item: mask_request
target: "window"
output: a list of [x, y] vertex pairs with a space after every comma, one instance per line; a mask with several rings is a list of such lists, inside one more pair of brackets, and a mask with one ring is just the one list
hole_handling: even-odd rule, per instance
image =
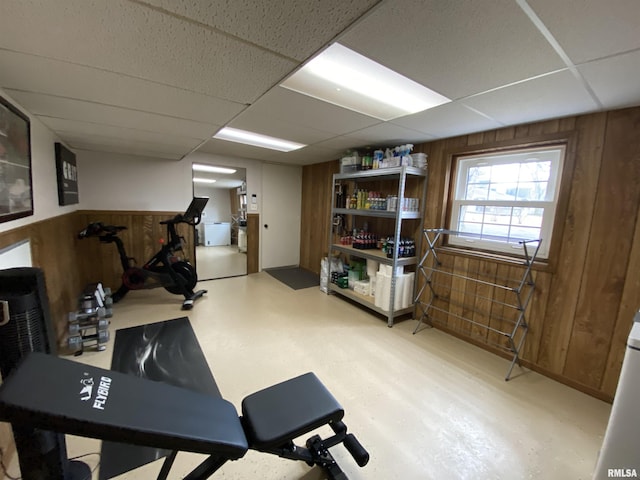
[[[522, 254], [523, 247], [519, 242], [523, 240], [542, 239], [538, 257], [547, 259], [550, 244], [564, 158], [565, 148], [562, 144], [542, 148], [513, 150], [476, 155], [457, 156], [457, 167], [453, 189], [450, 228], [459, 234], [449, 236], [449, 245], [469, 247], [513, 254]], [[532, 244], [533, 250], [538, 244]]]

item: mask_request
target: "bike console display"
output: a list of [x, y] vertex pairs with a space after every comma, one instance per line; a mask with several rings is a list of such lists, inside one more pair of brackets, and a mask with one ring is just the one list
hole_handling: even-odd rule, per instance
[[195, 225], [199, 224], [201, 219], [202, 213], [209, 199], [208, 197], [193, 197], [193, 199], [186, 211], [182, 216], [182, 221], [191, 224]]

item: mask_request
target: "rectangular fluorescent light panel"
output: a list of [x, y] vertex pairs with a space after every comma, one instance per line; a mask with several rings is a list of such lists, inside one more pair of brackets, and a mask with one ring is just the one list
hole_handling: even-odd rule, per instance
[[286, 152], [296, 150], [305, 147], [306, 145], [286, 140], [234, 128], [225, 127], [216, 134], [213, 138], [265, 148]]
[[211, 179], [195, 177], [192, 179], [193, 183], [202, 183], [211, 184], [216, 182], [216, 180], [215, 179]]
[[426, 110], [451, 101], [451, 100], [403, 76], [384, 66], [337, 43], [335, 43], [314, 58], [280, 85], [285, 88], [361, 113], [386, 121]]
[[209, 165], [199, 164], [194, 163], [192, 166], [192, 171], [206, 172], [215, 173], [228, 174], [232, 174], [236, 172], [235, 169], [228, 168]]

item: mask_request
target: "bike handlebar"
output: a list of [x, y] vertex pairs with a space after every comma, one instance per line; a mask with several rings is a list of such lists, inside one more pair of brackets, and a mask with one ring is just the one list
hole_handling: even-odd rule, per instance
[[173, 219], [161, 221], [159, 223], [163, 225], [185, 223], [191, 226], [197, 226], [201, 222], [201, 218], [202, 217], [198, 216], [190, 220], [186, 218], [181, 214], [177, 214]]
[[78, 238], [81, 239], [93, 236], [108, 235], [115, 235], [119, 232], [128, 228], [124, 226], [104, 225], [103, 223], [99, 222], [95, 222], [90, 224], [84, 229], [78, 233]]

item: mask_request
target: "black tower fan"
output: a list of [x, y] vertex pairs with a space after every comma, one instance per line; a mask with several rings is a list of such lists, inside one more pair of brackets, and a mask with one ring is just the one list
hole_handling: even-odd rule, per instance
[[[56, 341], [51, 320], [48, 300], [43, 272], [37, 268], [13, 268], [0, 271], [0, 374], [6, 379], [25, 355], [35, 351], [57, 355]], [[58, 433], [36, 429], [13, 426], [13, 433], [19, 460], [22, 479], [27, 480], [82, 480], [91, 478], [90, 468], [84, 463], [68, 460], [64, 435]]]

